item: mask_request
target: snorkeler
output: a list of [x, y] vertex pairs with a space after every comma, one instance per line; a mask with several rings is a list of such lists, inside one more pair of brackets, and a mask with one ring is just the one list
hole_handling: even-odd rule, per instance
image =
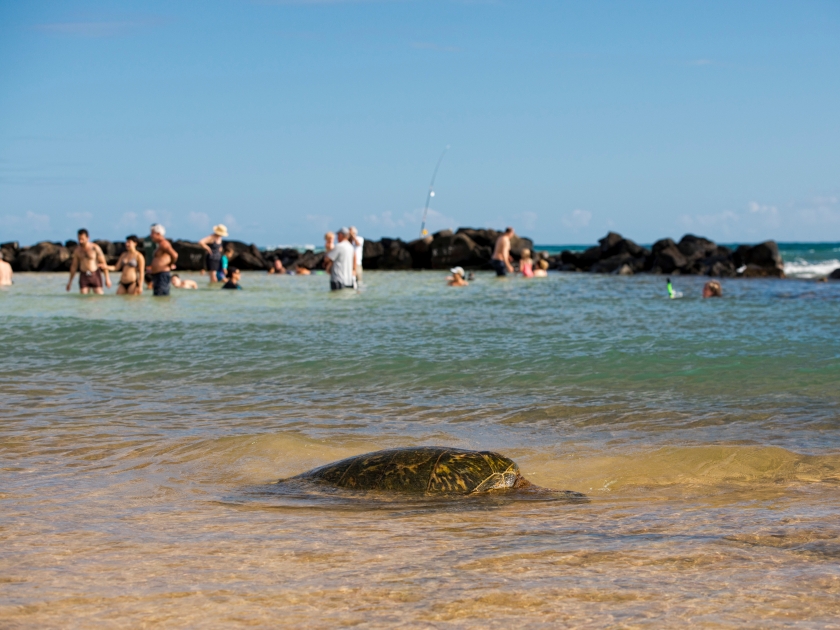
[[673, 289], [670, 278], [667, 278], [667, 289], [669, 294], [669, 298], [672, 299], [683, 298], [683, 294], [680, 292]]

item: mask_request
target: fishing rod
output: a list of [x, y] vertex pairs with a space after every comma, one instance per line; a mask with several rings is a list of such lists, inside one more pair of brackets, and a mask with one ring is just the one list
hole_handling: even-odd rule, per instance
[[440, 165], [446, 153], [449, 149], [451, 145], [446, 145], [435, 167], [431, 180], [422, 219], [420, 236], [425, 237], [428, 233], [425, 227], [428, 212], [431, 198], [435, 196], [435, 193], [433, 188], [436, 176]]

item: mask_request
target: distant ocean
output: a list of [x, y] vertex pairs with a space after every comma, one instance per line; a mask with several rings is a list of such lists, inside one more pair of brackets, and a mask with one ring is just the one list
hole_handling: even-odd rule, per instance
[[[840, 242], [807, 243], [799, 242], [779, 242], [778, 246], [784, 262], [786, 275], [791, 278], [813, 278], [826, 276], [835, 269], [840, 268]], [[582, 251], [593, 245], [537, 245], [534, 249], [538, 251], [545, 251], [553, 255], [565, 250]], [[734, 249], [738, 244], [721, 244]], [[643, 244], [649, 248], [652, 244]]]

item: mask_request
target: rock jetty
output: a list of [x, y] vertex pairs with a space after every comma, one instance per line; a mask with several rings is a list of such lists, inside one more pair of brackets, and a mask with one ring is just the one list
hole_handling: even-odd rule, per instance
[[[754, 245], [740, 245], [734, 249], [716, 244], [705, 238], [687, 234], [678, 242], [668, 238], [657, 241], [648, 249], [611, 231], [594, 246], [582, 251], [564, 251], [556, 255], [534, 251], [533, 241], [525, 236], [512, 239], [511, 255], [518, 261], [524, 248], [531, 249], [535, 259], [546, 259], [551, 270], [628, 275], [639, 273], [704, 275], [718, 277], [784, 277], [783, 264], [776, 242], [768, 241]], [[488, 269], [494, 243], [501, 233], [491, 229], [460, 228], [456, 231], [444, 230], [423, 238], [407, 242], [398, 239], [384, 238], [378, 241], [365, 240], [362, 265], [366, 269], [395, 270], [448, 269], [456, 265], [472, 270]], [[3, 257], [17, 271], [68, 271], [76, 242], [55, 243], [46, 241], [22, 248], [15, 242], [0, 244]], [[303, 267], [310, 270], [323, 268], [324, 254], [288, 248], [261, 250], [255, 245], [231, 240], [235, 254], [229, 264], [244, 270], [268, 270], [278, 258], [288, 270]], [[174, 240], [172, 245], [179, 254], [178, 269], [199, 272], [206, 266], [206, 252], [197, 242]], [[109, 263], [113, 264], [125, 249], [124, 242], [97, 240]]]

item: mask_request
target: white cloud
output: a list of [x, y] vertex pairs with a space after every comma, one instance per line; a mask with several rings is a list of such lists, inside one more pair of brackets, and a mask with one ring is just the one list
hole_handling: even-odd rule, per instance
[[[363, 220], [370, 226], [374, 226], [394, 231], [387, 236], [398, 236], [397, 232], [409, 238], [418, 238], [424, 210], [420, 208], [412, 211], [406, 211], [400, 216], [394, 216], [393, 212], [387, 211], [377, 214], [366, 215]], [[447, 216], [429, 207], [426, 219], [425, 229], [431, 234], [444, 229], [456, 229], [458, 222], [455, 218]]]
[[562, 217], [561, 220], [565, 227], [574, 231], [587, 227], [592, 219], [592, 213], [586, 210], [576, 209], [570, 213]]
[[775, 228], [780, 226], [780, 220], [778, 208], [775, 206], [763, 205], [751, 200], [748, 205], [748, 209], [749, 213], [757, 218], [761, 218], [766, 226]]

